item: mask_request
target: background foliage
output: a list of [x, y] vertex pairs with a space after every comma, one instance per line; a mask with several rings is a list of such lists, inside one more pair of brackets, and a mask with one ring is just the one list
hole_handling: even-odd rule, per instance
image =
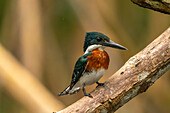
[[[124, 64], [126, 60], [149, 44], [153, 39], [160, 35], [163, 31], [169, 27], [170, 23], [170, 16], [139, 7], [128, 0], [125, 1], [121, 0], [71, 0], [31, 0], [27, 1], [21, 0], [0, 0], [0, 41], [7, 49], [11, 51], [16, 58], [41, 81], [56, 98], [60, 100], [67, 106], [74, 102], [83, 96], [81, 91], [77, 94], [69, 96], [59, 97], [56, 95], [60, 92], [69, 84], [74, 64], [79, 56], [83, 55], [83, 43], [86, 32], [92, 31], [96, 31], [104, 33], [116, 42], [128, 48], [128, 51], [121, 51], [109, 48], [105, 50], [108, 51], [111, 60], [109, 68], [106, 74], [100, 81], [104, 82], [110, 76]], [[170, 72], [168, 72], [163, 76], [146, 93], [138, 96], [117, 111], [117, 113], [170, 113], [170, 77], [168, 76]], [[0, 82], [0, 113], [27, 113], [29, 112], [28, 108], [16, 100], [4, 87]], [[95, 87], [95, 85], [88, 87], [88, 92], [92, 91]]]

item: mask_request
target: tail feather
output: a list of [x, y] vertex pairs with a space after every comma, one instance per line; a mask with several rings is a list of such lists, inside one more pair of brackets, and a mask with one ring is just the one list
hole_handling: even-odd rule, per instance
[[80, 87], [72, 89], [71, 88], [69, 85], [65, 90], [58, 94], [58, 96], [69, 95], [76, 93], [80, 90]]
[[58, 94], [58, 96], [66, 95], [69, 94], [70, 88], [70, 86], [68, 86], [65, 90]]

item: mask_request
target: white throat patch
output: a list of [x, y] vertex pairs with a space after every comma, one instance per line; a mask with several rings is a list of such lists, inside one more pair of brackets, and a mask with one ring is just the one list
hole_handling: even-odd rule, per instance
[[104, 50], [104, 46], [100, 45], [93, 45], [89, 46], [86, 50], [84, 54], [85, 54], [94, 50], [95, 49], [100, 48], [100, 50]]

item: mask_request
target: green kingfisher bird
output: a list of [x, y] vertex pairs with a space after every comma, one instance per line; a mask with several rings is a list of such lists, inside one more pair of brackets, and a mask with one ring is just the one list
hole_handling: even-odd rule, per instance
[[109, 61], [109, 56], [105, 50], [104, 51], [105, 47], [110, 47], [125, 50], [127, 50], [128, 49], [110, 40], [110, 38], [103, 34], [98, 32], [87, 32], [85, 38], [83, 50], [84, 50], [84, 54], [78, 59], [76, 63], [73, 71], [72, 78], [70, 85], [62, 92], [58, 94], [60, 96], [65, 95], [69, 95], [73, 94], [77, 92], [82, 88], [85, 97], [86, 96], [91, 97], [93, 96], [89, 93], [88, 95], [85, 90], [85, 86], [95, 84], [93, 83], [97, 83], [97, 87], [100, 86], [104, 85], [104, 83], [100, 83], [98, 82], [100, 78], [104, 75], [105, 71], [108, 69]]

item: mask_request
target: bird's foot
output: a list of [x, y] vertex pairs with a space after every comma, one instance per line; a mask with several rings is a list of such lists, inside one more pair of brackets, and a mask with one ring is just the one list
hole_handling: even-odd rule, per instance
[[92, 98], [94, 97], [90, 94], [86, 94], [83, 96], [87, 96], [91, 98]]
[[89, 96], [87, 97], [93, 98], [91, 94], [90, 93], [88, 94], [86, 93], [85, 88], [85, 84], [83, 84], [83, 90], [84, 96]]
[[95, 82], [99, 85], [96, 86], [96, 88], [100, 86], [103, 86], [105, 84], [103, 83]]

